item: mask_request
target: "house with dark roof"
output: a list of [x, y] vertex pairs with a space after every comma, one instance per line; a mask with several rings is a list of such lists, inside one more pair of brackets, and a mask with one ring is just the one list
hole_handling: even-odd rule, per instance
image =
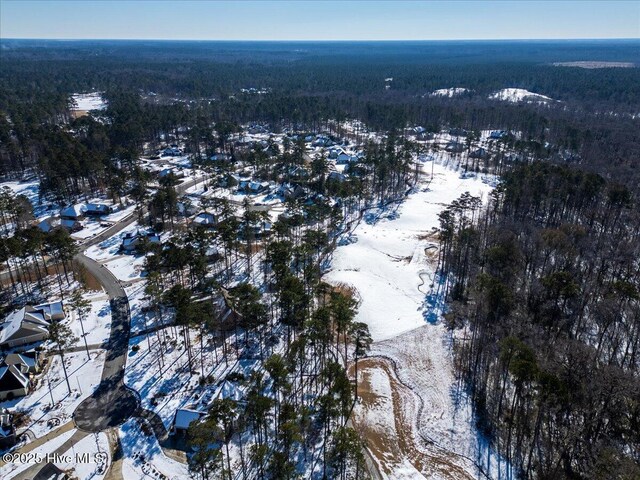
[[450, 141], [445, 148], [446, 151], [452, 153], [459, 153], [463, 152], [465, 148], [464, 144], [454, 141]]
[[114, 211], [112, 206], [106, 204], [100, 203], [88, 203], [86, 206], [85, 215], [90, 216], [97, 216], [108, 215]]
[[56, 227], [60, 226], [60, 219], [52, 216], [44, 219], [39, 222], [37, 226], [42, 232], [47, 233], [51, 232]]
[[17, 443], [17, 439], [15, 426], [14, 421], [14, 415], [6, 409], [2, 409], [0, 412], [0, 449], [7, 449], [13, 446]]
[[205, 212], [201, 212], [193, 218], [191, 225], [195, 227], [210, 228], [214, 228], [217, 224], [215, 215], [211, 213]]
[[19, 370], [16, 366], [3, 364], [4, 365], [0, 365], [0, 401], [11, 400], [17, 397], [24, 396], [28, 394], [30, 386], [30, 381], [28, 377]]

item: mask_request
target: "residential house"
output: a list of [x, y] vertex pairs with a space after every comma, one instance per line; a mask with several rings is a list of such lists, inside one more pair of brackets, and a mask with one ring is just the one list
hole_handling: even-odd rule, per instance
[[161, 242], [159, 235], [153, 232], [141, 233], [139, 230], [134, 233], [130, 232], [126, 234], [123, 238], [120, 249], [126, 253], [132, 253], [139, 249], [143, 243], [147, 242], [156, 244], [160, 244]]
[[305, 188], [299, 185], [293, 185], [288, 183], [284, 183], [279, 186], [276, 193], [286, 199], [300, 198], [305, 196], [307, 192]]
[[33, 349], [29, 351], [20, 353], [10, 353], [5, 356], [4, 363], [7, 365], [12, 365], [17, 367], [24, 375], [35, 374], [40, 371], [41, 363], [41, 356], [37, 351]]
[[108, 215], [114, 211], [112, 206], [106, 204], [98, 203], [87, 203], [85, 211], [85, 215], [90, 216], [97, 216]]
[[47, 320], [59, 321], [65, 319], [64, 305], [62, 301], [53, 302], [39, 305], [32, 307], [43, 312]]
[[83, 204], [75, 204], [64, 208], [60, 211], [60, 215], [61, 219], [80, 220], [84, 218], [86, 210], [86, 206]]
[[60, 219], [56, 217], [48, 217], [39, 222], [37, 226], [42, 232], [47, 233], [51, 232], [54, 229], [60, 225]]
[[344, 150], [342, 148], [338, 147], [334, 147], [329, 150], [328, 158], [331, 159], [337, 159], [337, 158], [340, 154], [344, 153]]
[[306, 167], [300, 166], [293, 166], [289, 168], [288, 173], [289, 176], [302, 179], [302, 178], [306, 178], [310, 176], [310, 171]]
[[351, 154], [346, 152], [342, 152], [337, 156], [336, 160], [336, 164], [343, 164], [341, 165], [357, 162], [361, 159], [360, 158], [357, 154]]
[[238, 191], [243, 192], [247, 194], [258, 194], [266, 192], [269, 190], [270, 186], [269, 182], [264, 181], [262, 182], [251, 181], [245, 180], [241, 180], [238, 186]]
[[195, 227], [210, 228], [214, 228], [217, 224], [215, 215], [211, 213], [205, 212], [201, 212], [193, 218], [191, 225]]
[[17, 397], [25, 396], [29, 393], [30, 383], [29, 378], [19, 370], [16, 366], [3, 364], [4, 365], [0, 365], [0, 401], [11, 400]]
[[182, 151], [178, 148], [173, 146], [165, 148], [161, 153], [161, 156], [180, 156], [182, 155]]
[[467, 130], [460, 128], [452, 128], [449, 130], [449, 134], [453, 136], [461, 136], [466, 137], [468, 134]]
[[199, 420], [205, 413], [194, 410], [188, 409], [177, 409], [174, 418], [173, 427], [175, 433], [180, 434], [186, 434], [187, 431], [191, 423]]
[[47, 314], [43, 311], [30, 306], [26, 306], [11, 313], [0, 325], [0, 347], [14, 347], [45, 340], [48, 335], [49, 319]]
[[464, 152], [465, 148], [464, 144], [454, 141], [450, 141], [445, 148], [446, 151], [452, 153], [459, 153]]
[[79, 221], [84, 218], [86, 207], [84, 204], [75, 204], [77, 205], [72, 205], [65, 208], [60, 211], [60, 219], [61, 217], [60, 225], [65, 228], [71, 232], [79, 231], [84, 227]]
[[184, 176], [184, 172], [174, 167], [168, 167], [170, 168], [165, 168], [160, 171], [158, 175], [161, 179], [166, 177], [172, 174], [177, 178], [183, 178]]

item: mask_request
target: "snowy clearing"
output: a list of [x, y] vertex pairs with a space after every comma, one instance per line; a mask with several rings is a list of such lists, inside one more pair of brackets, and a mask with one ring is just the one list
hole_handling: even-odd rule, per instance
[[533, 103], [546, 103], [554, 101], [552, 98], [541, 94], [534, 93], [524, 89], [516, 88], [506, 88], [489, 95], [489, 99], [505, 101], [516, 103], [520, 102]]
[[105, 100], [103, 98], [101, 93], [97, 92], [81, 94], [74, 94], [71, 96], [72, 102], [75, 107], [73, 110], [78, 111], [82, 111], [101, 110], [105, 109], [107, 105]]
[[[449, 342], [450, 334], [440, 320], [445, 305], [437, 292], [438, 287], [435, 271], [438, 243], [432, 229], [438, 226], [438, 212], [466, 191], [485, 200], [492, 187], [477, 178], [462, 178], [459, 172], [440, 164], [435, 164], [433, 180], [429, 183], [429, 173], [418, 191], [410, 194], [402, 204], [368, 212], [347, 241], [336, 249], [331, 270], [325, 277], [330, 283], [348, 285], [355, 288], [360, 304], [357, 319], [368, 324], [374, 341], [371, 351], [358, 375], [364, 398], [354, 409], [354, 424], [366, 438], [383, 476], [390, 479], [427, 478], [477, 478], [478, 472], [474, 459], [478, 458], [480, 439], [473, 425], [471, 407], [462, 395], [454, 396], [455, 381]], [[430, 172], [431, 164], [423, 168]]]
[[456, 87], [455, 88], [439, 89], [436, 90], [431, 93], [430, 96], [437, 97], [446, 97], [450, 98], [469, 92], [468, 88]]
[[149, 477], [163, 479], [191, 479], [187, 466], [169, 458], [164, 454], [156, 439], [153, 435], [149, 436], [143, 433], [138, 420], [130, 419], [120, 427], [118, 431], [123, 451], [122, 478], [126, 479], [143, 478]]

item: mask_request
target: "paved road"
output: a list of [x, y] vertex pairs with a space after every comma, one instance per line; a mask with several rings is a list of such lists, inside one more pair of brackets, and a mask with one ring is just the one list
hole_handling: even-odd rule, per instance
[[[128, 300], [123, 287], [114, 275], [105, 267], [82, 253], [75, 255], [75, 260], [84, 266], [104, 288], [110, 300], [112, 322], [110, 336], [106, 347], [107, 353], [100, 384], [94, 393], [80, 404], [72, 416], [78, 428], [90, 432], [98, 432], [120, 425], [130, 418], [141, 414], [138, 394], [125, 385], [123, 380], [130, 333], [130, 314]], [[85, 249], [111, 237], [138, 219], [138, 213], [134, 213], [98, 235], [84, 242], [82, 247]], [[195, 184], [200, 179], [194, 179], [176, 186], [177, 193], [182, 193]]]
[[128, 302], [125, 291], [113, 274], [100, 264], [80, 253], [76, 258], [98, 281], [103, 287], [108, 295], [110, 300], [112, 323], [110, 336], [106, 347], [107, 353], [104, 365], [100, 384], [94, 393], [80, 404], [74, 413], [74, 420], [77, 426], [83, 430], [91, 432], [99, 432], [111, 427], [118, 426], [131, 417], [137, 414], [139, 403], [137, 395], [125, 386], [123, 381], [130, 329], [130, 316]]

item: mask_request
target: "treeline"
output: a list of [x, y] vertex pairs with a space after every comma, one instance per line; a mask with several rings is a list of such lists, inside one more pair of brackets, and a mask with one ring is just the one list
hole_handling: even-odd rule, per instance
[[640, 477], [640, 217], [636, 199], [628, 188], [588, 172], [538, 162], [512, 169], [492, 195], [489, 205], [480, 213], [478, 199], [465, 195], [440, 215], [442, 247], [439, 270], [446, 279], [446, 292], [452, 304], [447, 318], [452, 328], [463, 328], [456, 341], [455, 356], [457, 373], [470, 390], [480, 425], [519, 478], [628, 479]]

